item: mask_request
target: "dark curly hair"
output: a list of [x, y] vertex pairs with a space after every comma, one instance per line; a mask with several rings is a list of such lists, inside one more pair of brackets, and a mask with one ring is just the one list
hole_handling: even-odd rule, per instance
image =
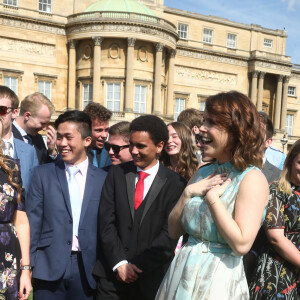
[[131, 122], [130, 127], [130, 131], [144, 131], [148, 132], [149, 135], [155, 145], [156, 145], [162, 141], [166, 144], [168, 140], [168, 130], [166, 125], [163, 121], [163, 120], [156, 116], [152, 115], [144, 115], [139, 117], [138, 117]]
[[209, 116], [216, 125], [226, 130], [231, 138], [230, 141], [231, 145], [232, 161], [236, 168], [241, 171], [246, 169], [250, 165], [256, 166], [262, 169], [262, 157], [264, 142], [264, 138], [261, 132], [261, 124], [259, 115], [254, 105], [248, 97], [241, 93], [236, 91], [232, 91], [225, 93], [220, 93], [207, 98], [205, 109]]
[[[195, 152], [196, 154], [197, 149], [192, 139], [191, 130], [184, 124], [180, 122], [174, 122], [167, 125], [168, 126], [172, 126], [176, 132], [178, 136], [181, 141], [181, 148], [177, 158], [178, 162], [177, 168], [176, 172], [188, 181], [194, 173], [198, 170], [199, 164]], [[170, 168], [171, 166], [170, 157], [165, 150], [162, 151], [161, 160], [162, 164]]]
[[93, 120], [98, 120], [104, 122], [109, 121], [112, 115], [112, 112], [100, 104], [98, 103], [92, 102], [88, 104], [83, 111], [87, 114], [88, 114], [92, 121]]

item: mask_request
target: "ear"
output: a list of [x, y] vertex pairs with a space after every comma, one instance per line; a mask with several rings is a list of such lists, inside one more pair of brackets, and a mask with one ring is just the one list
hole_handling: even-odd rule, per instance
[[89, 147], [92, 141], [92, 138], [89, 136], [85, 138], [84, 141], [84, 146], [85, 148]]
[[27, 122], [28, 121], [31, 115], [31, 113], [29, 112], [25, 112], [24, 114], [24, 118]]
[[12, 112], [12, 118], [13, 120], [17, 118], [16, 117], [18, 116], [18, 109], [13, 109]]
[[265, 146], [266, 149], [271, 146], [272, 142], [272, 138], [269, 138], [267, 141], [266, 139]]
[[163, 151], [164, 146], [164, 142], [162, 141], [156, 144], [157, 152], [156, 150], [157, 154], [161, 153], [162, 149]]
[[194, 127], [193, 125], [192, 132], [194, 135], [199, 133], [200, 132], [198, 127], [195, 125]]

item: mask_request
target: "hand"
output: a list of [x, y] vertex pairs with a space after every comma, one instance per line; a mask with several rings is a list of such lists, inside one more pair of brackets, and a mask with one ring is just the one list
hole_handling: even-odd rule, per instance
[[218, 174], [217, 175], [215, 171], [207, 177], [199, 181], [192, 184], [187, 187], [190, 193], [189, 198], [195, 196], [205, 196], [208, 191], [214, 187], [221, 184], [227, 179], [227, 175], [226, 173]]
[[127, 263], [129, 264], [124, 264], [117, 268], [117, 273], [118, 271], [117, 278], [120, 282], [121, 281], [128, 283], [131, 283], [137, 280], [138, 278], [138, 274], [142, 273], [142, 270], [141, 270], [133, 264], [131, 264]]
[[229, 177], [223, 184], [219, 184], [210, 189], [206, 194], [206, 202], [210, 205], [214, 204], [217, 200], [218, 199], [222, 196], [226, 189], [229, 185], [231, 183], [231, 179]]
[[47, 141], [48, 151], [49, 155], [55, 156], [57, 153], [55, 148], [56, 142], [56, 132], [53, 126], [49, 125], [47, 131]]
[[32, 272], [29, 270], [22, 270], [21, 273], [20, 279], [19, 296], [18, 294], [19, 299], [25, 300], [28, 299], [32, 289], [31, 280], [31, 276]]

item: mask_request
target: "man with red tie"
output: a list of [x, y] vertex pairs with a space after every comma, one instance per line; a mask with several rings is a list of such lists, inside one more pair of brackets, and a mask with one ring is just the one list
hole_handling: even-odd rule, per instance
[[173, 257], [177, 241], [171, 239], [168, 233], [168, 215], [178, 200], [186, 184], [185, 180], [177, 174], [159, 163], [158, 158], [164, 146], [168, 140], [168, 129], [162, 120], [156, 116], [146, 115], [134, 119], [130, 126], [130, 151], [133, 161], [111, 167], [104, 185], [100, 202], [98, 227], [99, 233], [99, 258], [94, 269], [94, 273], [98, 278], [96, 299], [103, 300], [114, 299], [147, 300], [154, 299], [162, 279]]

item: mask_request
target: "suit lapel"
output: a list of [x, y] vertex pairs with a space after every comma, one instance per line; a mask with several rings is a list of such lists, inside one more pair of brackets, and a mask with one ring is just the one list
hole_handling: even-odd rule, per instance
[[161, 164], [160, 163], [158, 172], [154, 179], [154, 180], [146, 197], [147, 199], [147, 201], [146, 201], [143, 213], [141, 220], [141, 222], [143, 221], [144, 217], [153, 203], [157, 198], [158, 195], [165, 183], [166, 183], [167, 179], [163, 170], [163, 168]]
[[17, 142], [14, 138], [14, 159], [20, 159], [22, 158], [24, 153], [24, 149], [23, 147], [19, 147], [18, 144], [18, 140]]
[[136, 168], [133, 164], [133, 168], [130, 170], [125, 174], [127, 191], [127, 195], [129, 203], [132, 219], [134, 219], [134, 204], [135, 186], [136, 172]]
[[60, 183], [62, 191], [66, 204], [67, 209], [71, 217], [72, 215], [72, 213], [70, 199], [68, 185], [66, 177], [66, 174], [64, 162], [61, 160], [60, 160], [56, 163], [56, 167], [55, 167], [59, 183]]

